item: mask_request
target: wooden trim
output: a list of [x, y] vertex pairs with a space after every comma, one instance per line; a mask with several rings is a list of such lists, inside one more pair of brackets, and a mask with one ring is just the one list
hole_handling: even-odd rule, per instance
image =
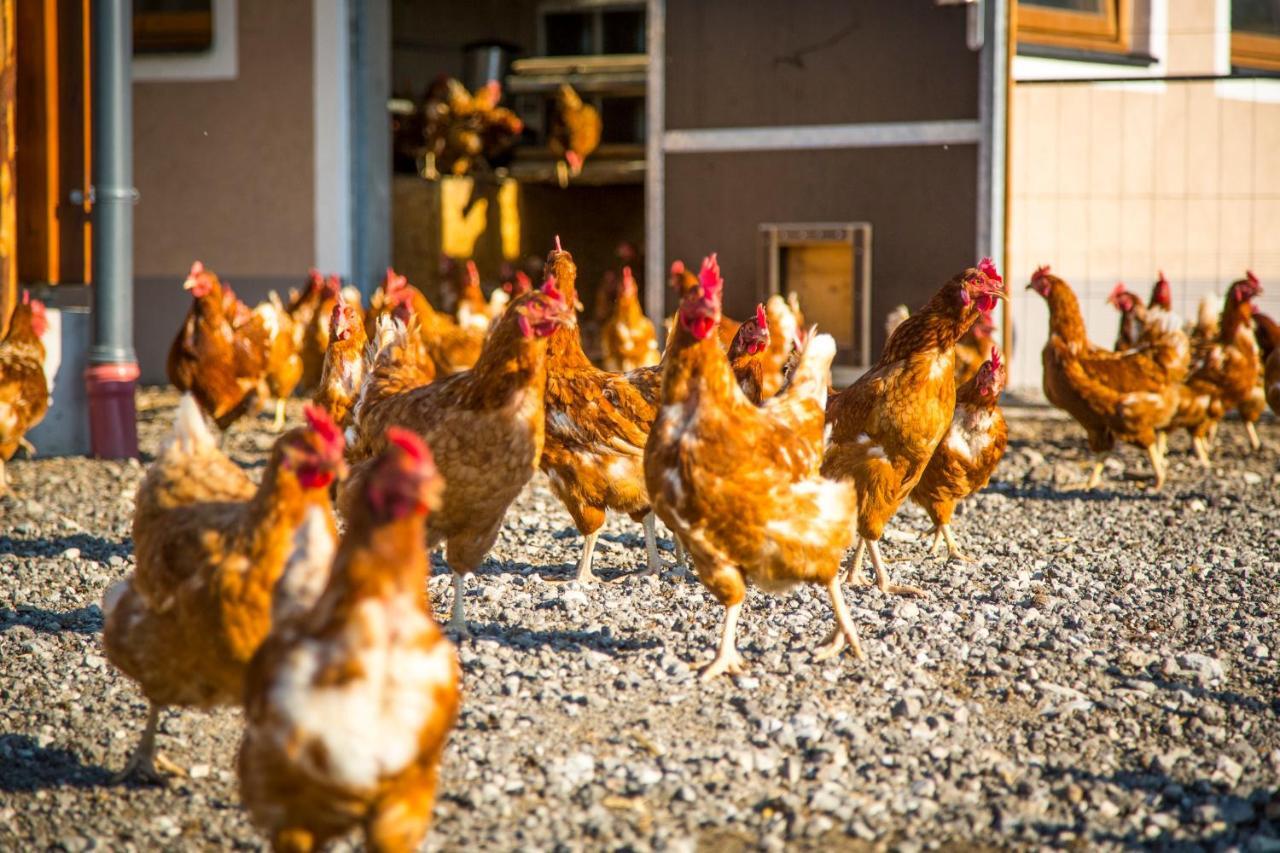
[[133, 18], [134, 53], [139, 54], [203, 52], [210, 49], [213, 44], [213, 17], [210, 11], [175, 11], [171, 12], [146, 12], [135, 14]]
[[1232, 65], [1280, 72], [1280, 36], [1234, 31], [1231, 36], [1231, 59]]
[[1132, 0], [1104, 0], [1105, 6], [1103, 12], [1097, 13], [1050, 9], [1027, 3], [1017, 3], [1017, 32], [1019, 41], [1050, 46], [1126, 54], [1131, 48]]
[[0, 0], [0, 341], [6, 337], [13, 311], [17, 304], [16, 227], [16, 179], [15, 156], [16, 148], [15, 119], [17, 63], [16, 48], [16, 0]]

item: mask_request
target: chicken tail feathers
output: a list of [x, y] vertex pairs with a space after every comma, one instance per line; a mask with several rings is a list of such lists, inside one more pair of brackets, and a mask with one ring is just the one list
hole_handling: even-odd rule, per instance
[[808, 333], [803, 336], [803, 342], [797, 354], [798, 360], [788, 380], [787, 388], [779, 395], [796, 396], [815, 399], [821, 407], [825, 409], [830, 377], [830, 368], [836, 354], [836, 345], [833, 337], [828, 334], [816, 334], [816, 327], [811, 327]]
[[191, 393], [185, 393], [181, 398], [175, 420], [173, 437], [171, 446], [186, 454], [192, 454], [205, 449], [216, 448], [216, 442], [208, 426], [200, 407]]

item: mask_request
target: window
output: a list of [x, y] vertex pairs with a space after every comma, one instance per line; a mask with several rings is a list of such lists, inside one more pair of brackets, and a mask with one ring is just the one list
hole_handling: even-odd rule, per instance
[[1280, 71], [1280, 0], [1231, 0], [1231, 57], [1233, 65], [1259, 69]]
[[643, 5], [627, 1], [591, 3], [579, 2], [558, 2], [541, 9], [540, 22], [544, 49], [542, 53], [547, 56], [574, 56], [642, 54], [646, 53], [645, 34], [645, 11]]
[[1130, 49], [1130, 20], [1132, 0], [1018, 0], [1017, 13], [1018, 38], [1020, 43], [1072, 49], [1118, 53], [1127, 53]]
[[213, 45], [213, 0], [133, 0], [133, 27], [134, 53], [138, 55], [153, 54], [198, 53], [209, 51]]

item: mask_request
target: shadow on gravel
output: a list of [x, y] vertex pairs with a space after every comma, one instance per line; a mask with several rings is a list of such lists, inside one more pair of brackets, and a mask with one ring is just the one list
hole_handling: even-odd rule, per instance
[[59, 747], [40, 747], [34, 739], [26, 735], [0, 734], [0, 792], [27, 792], [64, 787], [100, 787], [109, 783], [112, 775], [105, 768], [83, 764], [73, 752]]
[[[1228, 690], [1211, 690], [1183, 682], [1173, 681], [1156, 676], [1134, 676], [1133, 681], [1145, 681], [1161, 689], [1172, 692], [1183, 691], [1198, 699], [1207, 699], [1214, 702], [1239, 708], [1254, 713], [1263, 713], [1270, 710], [1272, 706], [1254, 697]], [[1280, 709], [1280, 699], [1275, 705]]]
[[548, 648], [557, 651], [575, 652], [589, 649], [614, 657], [636, 651], [657, 648], [663, 645], [655, 637], [638, 638], [614, 637], [607, 627], [598, 631], [550, 630], [530, 630], [500, 623], [470, 624], [476, 640], [493, 640], [504, 646], [526, 650]]
[[122, 540], [83, 533], [76, 533], [68, 535], [27, 539], [19, 539], [7, 536], [0, 537], [0, 557], [9, 556], [20, 558], [42, 557], [47, 558], [56, 558], [68, 549], [75, 548], [81, 552], [81, 558], [104, 562], [112, 556], [126, 557], [132, 553], [132, 541], [128, 539]]
[[[1010, 498], [1023, 498], [1056, 501], [1110, 502], [1115, 500], [1132, 501], [1159, 502], [1168, 493], [1152, 493], [1127, 489], [1115, 490], [1105, 487], [1092, 490], [1062, 488], [1046, 482], [1012, 482], [1006, 481], [992, 485], [992, 490]], [[1144, 478], [1139, 478], [1133, 482], [1141, 482]]]
[[[1157, 810], [1173, 816], [1173, 824], [1181, 831], [1177, 835], [1169, 828], [1152, 836], [1134, 829], [1124, 833], [1099, 830], [1082, 821], [1072, 824], [1038, 822], [1034, 824], [1037, 831], [1052, 836], [1064, 831], [1073, 831], [1089, 842], [1121, 846], [1127, 849], [1172, 849], [1205, 850], [1222, 849], [1234, 843], [1240, 849], [1274, 850], [1280, 842], [1280, 824], [1268, 816], [1280, 812], [1280, 790], [1259, 787], [1250, 792], [1228, 792], [1217, 782], [1204, 779], [1182, 782], [1153, 767], [1147, 770], [1122, 770], [1112, 774], [1097, 774], [1075, 767], [1045, 767], [1045, 779], [1059, 779], [1095, 786], [1113, 785], [1127, 791], [1142, 792]], [[1198, 824], [1204, 826], [1202, 834], [1188, 833], [1186, 828]]]
[[18, 610], [0, 609], [0, 633], [18, 625], [23, 625], [41, 633], [57, 633], [70, 632], [84, 634], [97, 634], [103, 629], [103, 615], [98, 605], [94, 604], [68, 611], [52, 611], [40, 608], [19, 605]]

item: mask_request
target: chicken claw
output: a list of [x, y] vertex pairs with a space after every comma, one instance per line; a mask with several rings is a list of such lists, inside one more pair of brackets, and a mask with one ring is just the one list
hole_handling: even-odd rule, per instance
[[704, 683], [724, 673], [738, 674], [743, 671], [745, 662], [736, 648], [736, 624], [742, 605], [741, 601], [727, 607], [723, 626], [720, 646], [716, 657], [700, 671], [699, 678]]
[[866, 552], [866, 545], [865, 540], [860, 539], [856, 547], [853, 562], [846, 576], [846, 581], [852, 584], [860, 586], [866, 586], [870, 585], [870, 580], [865, 577], [861, 572]]
[[908, 585], [890, 583], [887, 572], [884, 567], [884, 561], [880, 553], [878, 540], [865, 541], [876, 575], [876, 586], [882, 593], [913, 597], [927, 597], [926, 593], [920, 588]]

